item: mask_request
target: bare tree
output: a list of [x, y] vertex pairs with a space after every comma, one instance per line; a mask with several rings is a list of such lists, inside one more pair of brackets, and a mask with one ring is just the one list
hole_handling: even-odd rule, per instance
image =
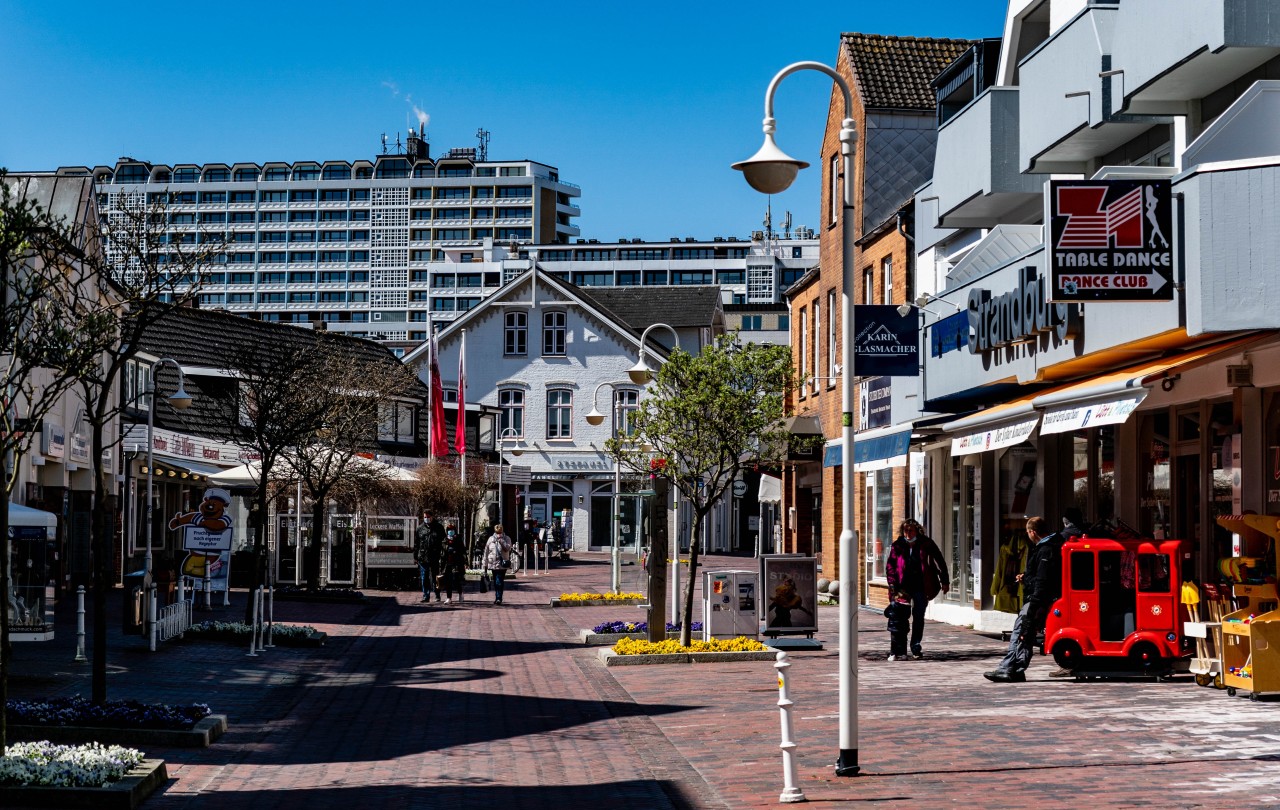
[[[131, 188], [107, 191], [110, 201], [100, 233], [105, 250], [90, 257], [97, 277], [109, 280], [113, 305], [104, 309], [97, 300], [73, 301], [77, 318], [99, 317], [115, 334], [118, 350], [104, 354], [81, 375], [79, 383], [91, 432], [94, 491], [91, 521], [91, 549], [93, 588], [92, 615], [92, 700], [98, 704], [107, 700], [107, 629], [106, 600], [112, 572], [116, 465], [105, 469], [101, 463], [105, 450], [118, 446], [122, 436], [115, 430], [124, 407], [140, 408], [140, 400], [124, 401], [117, 395], [126, 369], [136, 359], [146, 331], [171, 314], [174, 309], [196, 302], [204, 274], [222, 252], [224, 234], [203, 232], [192, 226], [171, 234], [169, 206], [165, 198], [146, 199], [142, 191]], [[151, 393], [138, 391], [137, 398]]]
[[84, 222], [68, 222], [49, 211], [47, 189], [30, 177], [7, 177], [0, 170], [0, 348], [0, 495], [0, 538], [6, 538], [0, 548], [0, 752], [5, 751], [7, 731], [2, 709], [6, 702], [11, 648], [8, 617], [10, 606], [9, 499], [16, 484], [18, 471], [37, 432], [37, 426], [72, 394], [75, 382], [101, 353], [111, 350], [115, 333], [97, 313], [84, 313], [72, 305], [77, 299], [101, 300], [101, 282], [84, 256], [94, 248], [92, 232], [86, 232]]

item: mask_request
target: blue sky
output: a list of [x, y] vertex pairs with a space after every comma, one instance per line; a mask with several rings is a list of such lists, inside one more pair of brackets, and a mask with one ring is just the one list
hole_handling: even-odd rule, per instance
[[[794, 60], [835, 61], [841, 31], [968, 38], [1001, 36], [1005, 0], [828, 3], [799, 0], [785, 3], [613, 2], [405, 4], [272, 3], [95, 3], [0, 0], [0, 95], [5, 113], [0, 132], [0, 165], [11, 170], [49, 170], [61, 165], [111, 164], [122, 154], [157, 163], [372, 158], [379, 151], [382, 132], [393, 142], [425, 113], [433, 157], [452, 147], [475, 147], [478, 128], [490, 131], [490, 159], [532, 159], [558, 167], [562, 179], [582, 186], [581, 236], [600, 239], [741, 236], [761, 227], [767, 201], [728, 166], [753, 154], [762, 142], [763, 93], [774, 73]], [[792, 156], [816, 163], [831, 87], [829, 79], [809, 70], [786, 79], [775, 98], [779, 145]], [[790, 210], [794, 225], [818, 226], [818, 170], [812, 167], [772, 203], [775, 227]]]

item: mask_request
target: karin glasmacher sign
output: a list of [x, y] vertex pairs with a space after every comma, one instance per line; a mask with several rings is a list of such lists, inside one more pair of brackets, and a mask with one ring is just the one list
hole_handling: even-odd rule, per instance
[[857, 332], [854, 342], [857, 374], [868, 376], [919, 376], [919, 312], [914, 308], [905, 316], [899, 314], [895, 305], [858, 305], [856, 309]]
[[1172, 301], [1173, 254], [1171, 244], [1171, 183], [1167, 180], [1146, 179], [1142, 180], [1055, 180], [1047, 183], [1047, 220], [1050, 224], [1050, 272], [1052, 280], [1051, 301]]

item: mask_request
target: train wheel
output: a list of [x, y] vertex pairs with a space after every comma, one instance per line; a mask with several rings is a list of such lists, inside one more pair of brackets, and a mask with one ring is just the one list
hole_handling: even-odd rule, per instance
[[1237, 690], [1233, 687], [1227, 687], [1227, 692], [1229, 696], [1236, 696]]
[[1195, 674], [1195, 681], [1198, 686], [1207, 687], [1213, 684], [1214, 680], [1213, 676], [1209, 674]]
[[1082, 659], [1082, 650], [1079, 644], [1071, 639], [1058, 642], [1052, 650], [1052, 656], [1059, 667], [1070, 670], [1077, 669]]
[[1155, 645], [1149, 642], [1138, 642], [1130, 649], [1129, 659], [1133, 667], [1144, 674], [1155, 674], [1164, 664], [1164, 660]]

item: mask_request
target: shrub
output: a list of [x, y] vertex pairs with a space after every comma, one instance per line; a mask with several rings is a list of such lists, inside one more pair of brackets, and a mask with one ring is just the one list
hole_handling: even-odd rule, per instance
[[[235, 642], [239, 643], [246, 641], [252, 632], [252, 627], [246, 623], [236, 622], [205, 621], [191, 626], [186, 632], [189, 637]], [[316, 632], [315, 628], [308, 626], [273, 624], [271, 634], [272, 643], [287, 646], [303, 642]]]

